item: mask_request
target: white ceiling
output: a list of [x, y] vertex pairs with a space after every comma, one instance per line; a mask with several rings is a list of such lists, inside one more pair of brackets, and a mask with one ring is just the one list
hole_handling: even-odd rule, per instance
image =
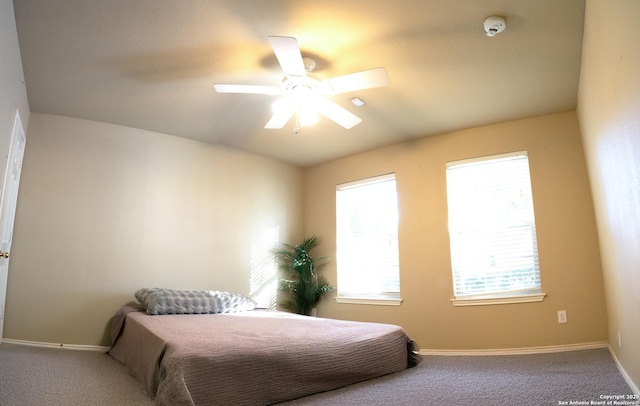
[[[584, 15], [584, 0], [325, 0], [321, 1], [285, 0], [13, 0], [29, 101], [32, 112], [50, 113], [117, 124], [240, 148], [305, 167], [388, 144], [469, 127], [576, 109]], [[295, 136], [293, 120], [281, 130], [263, 129], [270, 116], [273, 96], [215, 93], [213, 83], [279, 85], [283, 75], [267, 39], [270, 34], [297, 37], [303, 55], [313, 56], [318, 63], [314, 73], [323, 79], [377, 67], [386, 67], [391, 86], [332, 96], [333, 100], [364, 120], [349, 131], [325, 118]], [[507, 30], [494, 38], [486, 37], [482, 21], [493, 14], [506, 18]], [[357, 95], [368, 103], [363, 107], [354, 107], [349, 100]]]

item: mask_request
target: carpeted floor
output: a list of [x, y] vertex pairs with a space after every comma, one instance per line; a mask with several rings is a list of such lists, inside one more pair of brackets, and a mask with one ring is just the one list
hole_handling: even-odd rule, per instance
[[153, 405], [140, 383], [128, 373], [125, 367], [107, 355], [99, 352], [34, 347], [2, 343], [0, 347], [0, 406], [40, 406], [51, 405], [80, 406]]
[[415, 371], [411, 369], [377, 379], [375, 383], [367, 382], [325, 393], [311, 396], [282, 404], [287, 406], [302, 405], [337, 405], [344, 406], [369, 405], [472, 405], [477, 406], [520, 405], [534, 406], [549, 405], [559, 405], [564, 401], [583, 402], [600, 401], [602, 395], [628, 395], [633, 393], [619, 372], [607, 349], [599, 349], [548, 354], [487, 356], [427, 356]]
[[[606, 349], [589, 350], [547, 354], [491, 356], [426, 356], [418, 367], [332, 391], [314, 395], [281, 404], [286, 406], [305, 405], [349, 406], [374, 405], [488, 405], [559, 405], [563, 402], [595, 402], [603, 400], [603, 396], [633, 395]], [[105, 354], [94, 352], [32, 347], [0, 343], [0, 406], [110, 405], [125, 406], [154, 405], [141, 386], [122, 365]]]

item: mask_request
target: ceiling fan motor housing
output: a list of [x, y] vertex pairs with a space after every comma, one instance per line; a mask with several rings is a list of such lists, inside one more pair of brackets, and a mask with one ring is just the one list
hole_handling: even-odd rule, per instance
[[321, 80], [314, 75], [309, 73], [308, 73], [306, 77], [298, 77], [288, 76], [284, 78], [283, 77], [282, 86], [286, 94], [295, 97], [300, 97], [304, 95], [307, 95], [315, 90], [318, 86]]

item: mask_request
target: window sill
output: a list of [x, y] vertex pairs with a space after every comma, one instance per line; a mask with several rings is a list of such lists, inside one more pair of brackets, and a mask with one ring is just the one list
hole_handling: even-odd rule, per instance
[[507, 296], [480, 296], [461, 298], [450, 299], [454, 307], [470, 306], [495, 305], [506, 304], [542, 302], [547, 295], [544, 293], [536, 293], [534, 294], [513, 295]]
[[386, 306], [400, 306], [403, 300], [401, 298], [381, 297], [359, 297], [340, 296], [335, 297], [336, 303], [351, 304], [379, 305]]

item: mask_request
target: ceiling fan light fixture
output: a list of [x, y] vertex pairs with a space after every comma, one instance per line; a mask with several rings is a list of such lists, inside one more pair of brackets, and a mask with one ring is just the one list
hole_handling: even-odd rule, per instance
[[288, 99], [282, 98], [284, 99], [279, 99], [273, 102], [271, 106], [272, 108], [272, 113], [277, 114], [285, 111], [289, 111], [295, 109], [294, 104], [291, 99], [286, 98]]
[[304, 99], [286, 98], [277, 100], [271, 105], [273, 114], [277, 116], [286, 116], [287, 114], [296, 115], [296, 123], [301, 126], [310, 126], [316, 124], [319, 120], [319, 113], [317, 105], [317, 98], [311, 97], [310, 98]]
[[316, 124], [319, 120], [319, 114], [317, 108], [313, 102], [304, 102], [300, 104], [298, 111], [299, 116], [298, 118], [301, 126], [310, 126]]

